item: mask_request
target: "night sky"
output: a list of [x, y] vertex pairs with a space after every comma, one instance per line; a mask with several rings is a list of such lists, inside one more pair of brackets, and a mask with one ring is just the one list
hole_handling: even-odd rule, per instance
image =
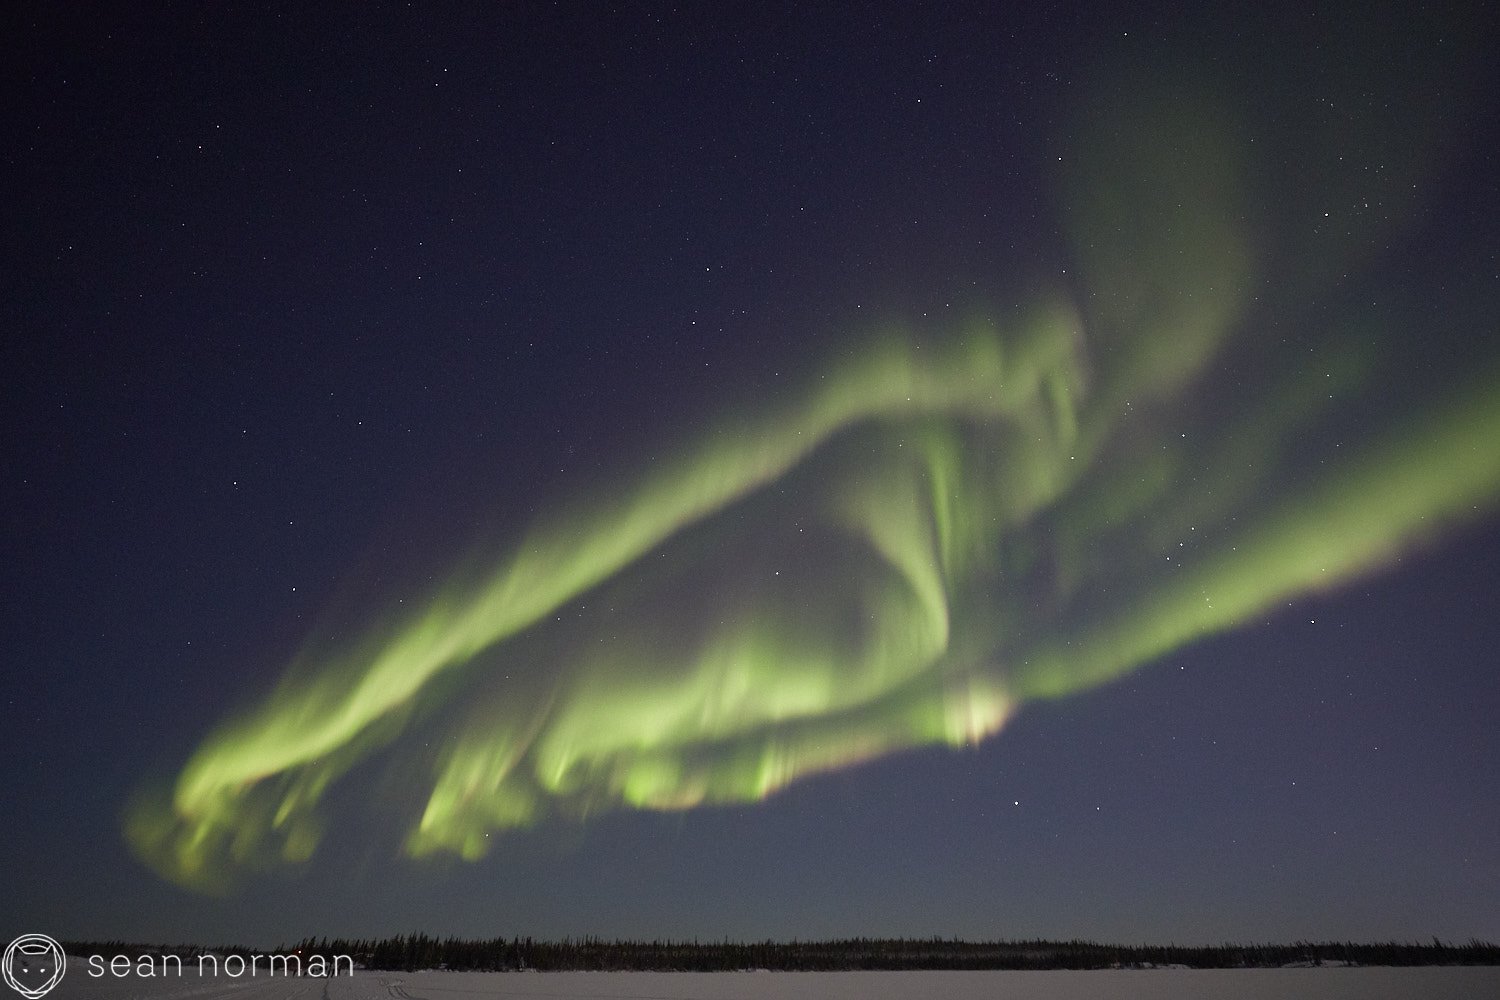
[[1494, 16], [1482, 6], [1261, 5], [1212, 18], [1159, 7], [1048, 5], [451, 6], [270, 4], [37, 10], [8, 16], [4, 65], [3, 470], [0, 615], [7, 801], [0, 826], [0, 935], [274, 944], [314, 933], [773, 938], [892, 935], [1210, 943], [1226, 940], [1500, 938], [1500, 176]]

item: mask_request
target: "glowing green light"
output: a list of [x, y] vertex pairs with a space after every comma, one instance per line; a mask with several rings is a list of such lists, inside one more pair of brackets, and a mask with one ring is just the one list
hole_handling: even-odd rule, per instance
[[[673, 809], [759, 799], [804, 776], [920, 745], [964, 746], [995, 733], [1025, 699], [1062, 696], [1108, 680], [1201, 636], [1232, 627], [1296, 594], [1337, 585], [1491, 505], [1500, 487], [1500, 378], [1476, 380], [1362, 432], [1314, 461], [1299, 456], [1304, 437], [1338, 418], [1324, 385], [1277, 367], [1231, 406], [1217, 406], [1214, 366], [1245, 329], [1256, 256], [1242, 220], [1241, 163], [1223, 129], [1179, 119], [1152, 122], [1079, 186], [1072, 223], [1085, 265], [1083, 313], [1055, 301], [1008, 325], [980, 324], [949, 343], [897, 333], [861, 347], [785, 397], [725, 418], [672, 460], [588, 502], [547, 513], [494, 565], [435, 591], [418, 612], [361, 638], [335, 657], [295, 662], [268, 698], [210, 733], [167, 793], [137, 801], [125, 825], [134, 848], [169, 878], [211, 888], [241, 868], [312, 857], [324, 832], [318, 811], [337, 780], [420, 724], [442, 735], [405, 834], [407, 851], [479, 857], [497, 843], [492, 833], [607, 808]], [[558, 625], [558, 610], [583, 597], [618, 608], [609, 624]], [[1372, 362], [1350, 350], [1324, 365], [1355, 393]], [[795, 521], [796, 545], [764, 540]], [[772, 554], [786, 559], [786, 572], [759, 565]]]

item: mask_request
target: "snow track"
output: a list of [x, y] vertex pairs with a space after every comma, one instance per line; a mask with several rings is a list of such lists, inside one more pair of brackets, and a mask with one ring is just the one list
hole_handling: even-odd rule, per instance
[[203, 980], [192, 974], [158, 979], [91, 979], [84, 971], [73, 972], [48, 997], [60, 1000], [442, 1000], [906, 1000], [1190, 1000], [1209, 996], [1224, 1000], [1463, 1000], [1500, 995], [1500, 967], [1385, 968], [1307, 969], [996, 972], [678, 973], [416, 973], [362, 972], [334, 979], [271, 977]]

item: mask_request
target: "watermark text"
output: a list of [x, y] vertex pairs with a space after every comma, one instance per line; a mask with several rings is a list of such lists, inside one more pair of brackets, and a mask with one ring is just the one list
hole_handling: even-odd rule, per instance
[[110, 957], [94, 954], [86, 959], [87, 974], [92, 978], [176, 978], [195, 973], [200, 977], [254, 978], [259, 976], [308, 977], [324, 978], [354, 975], [354, 964], [352, 956], [314, 954], [306, 956], [296, 953], [277, 954], [221, 955], [206, 953], [184, 961], [181, 956], [169, 954], [132, 956], [120, 953]]

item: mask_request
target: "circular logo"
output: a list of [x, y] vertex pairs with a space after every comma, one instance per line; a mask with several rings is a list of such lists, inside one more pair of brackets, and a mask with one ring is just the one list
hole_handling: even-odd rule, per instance
[[54, 939], [42, 934], [25, 934], [12, 941], [6, 950], [0, 968], [6, 983], [29, 1000], [39, 1000], [61, 981], [66, 969], [66, 960], [62, 948]]

